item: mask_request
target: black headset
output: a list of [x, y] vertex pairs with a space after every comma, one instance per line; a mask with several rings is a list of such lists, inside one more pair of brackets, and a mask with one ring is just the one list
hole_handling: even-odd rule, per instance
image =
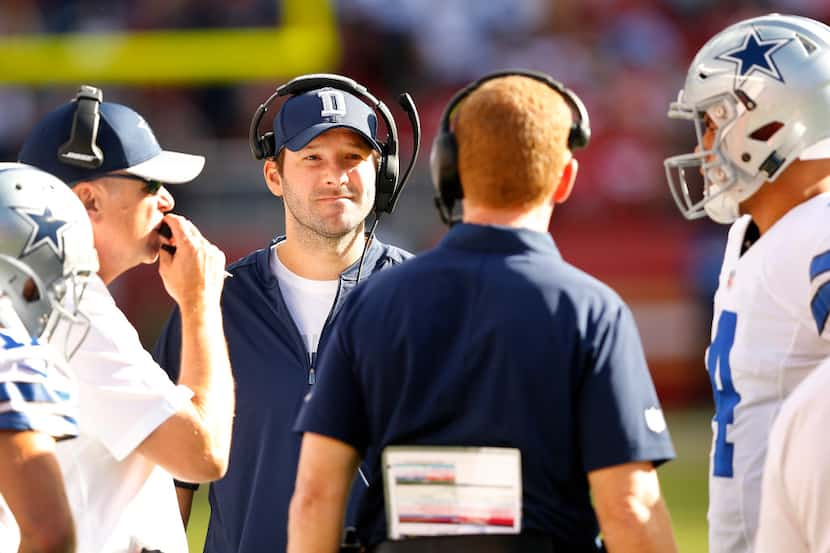
[[420, 123], [417, 110], [411, 97], [407, 92], [399, 96], [398, 102], [409, 118], [413, 134], [413, 154], [403, 178], [399, 179], [398, 136], [395, 121], [388, 107], [369, 92], [366, 87], [349, 78], [340, 75], [323, 73], [300, 76], [280, 86], [256, 111], [251, 122], [249, 137], [250, 148], [254, 158], [260, 160], [276, 156], [274, 132], [270, 131], [260, 135], [260, 123], [273, 102], [283, 96], [292, 96], [326, 87], [330, 87], [351, 93], [359, 97], [381, 115], [387, 130], [386, 142], [381, 142], [380, 162], [378, 168], [374, 209], [376, 213], [391, 213], [410, 175], [420, 148]]
[[591, 134], [589, 116], [583, 103], [575, 93], [545, 73], [528, 70], [509, 70], [489, 74], [468, 85], [453, 96], [443, 112], [438, 133], [433, 142], [430, 158], [430, 166], [434, 192], [434, 201], [443, 223], [451, 225], [459, 220], [453, 213], [455, 202], [463, 198], [463, 191], [458, 173], [457, 148], [456, 138], [450, 127], [451, 118], [460, 103], [485, 82], [507, 76], [525, 76], [546, 84], [561, 95], [572, 110], [574, 119], [568, 136], [568, 148], [572, 150], [587, 147]]
[[100, 106], [103, 101], [103, 93], [101, 89], [86, 85], [82, 85], [73, 100], [77, 105], [74, 113], [72, 126], [69, 140], [58, 148], [58, 159], [63, 163], [85, 169], [96, 169], [100, 167], [104, 160], [103, 152], [97, 144], [97, 140], [100, 118]]

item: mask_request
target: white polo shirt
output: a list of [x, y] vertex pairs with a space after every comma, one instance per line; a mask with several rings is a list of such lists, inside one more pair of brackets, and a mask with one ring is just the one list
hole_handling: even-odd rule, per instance
[[[78, 553], [137, 553], [143, 548], [160, 550], [166, 553], [187, 553], [187, 545], [171, 475], [135, 451], [136, 447], [155, 429], [190, 400], [192, 393], [188, 388], [174, 384], [141, 345], [138, 334], [117, 306], [103, 282], [96, 276], [90, 283], [81, 301], [81, 311], [90, 318], [90, 330], [79, 350], [70, 361], [70, 369], [78, 385], [80, 412], [79, 420], [80, 434], [77, 439], [59, 442], [57, 452], [77, 529]], [[62, 344], [66, 336], [53, 336], [51, 343]]]

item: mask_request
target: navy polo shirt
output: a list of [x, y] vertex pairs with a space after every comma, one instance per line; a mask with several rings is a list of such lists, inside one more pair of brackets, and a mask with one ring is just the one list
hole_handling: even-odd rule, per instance
[[[523, 531], [543, 533], [573, 551], [594, 551], [598, 522], [591, 505], [586, 472], [634, 461], [662, 462], [675, 456], [668, 432], [661, 424], [660, 408], [631, 311], [611, 289], [563, 260], [549, 234], [520, 229], [461, 224], [454, 226], [436, 248], [406, 263], [378, 274], [348, 297], [319, 361], [318, 380], [300, 413], [294, 430], [330, 436], [353, 446], [364, 458], [372, 482], [381, 482], [379, 452], [388, 445], [432, 445], [514, 447], [521, 450], [523, 486]], [[356, 519], [359, 535], [369, 546], [387, 539], [382, 485], [371, 485]]]

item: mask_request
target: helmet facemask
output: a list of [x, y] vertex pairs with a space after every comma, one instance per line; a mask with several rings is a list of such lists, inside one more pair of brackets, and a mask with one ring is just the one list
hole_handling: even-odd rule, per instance
[[89, 331], [90, 321], [79, 309], [80, 301], [90, 278], [90, 271], [73, 271], [64, 277], [58, 278], [48, 285], [23, 262], [9, 256], [0, 254], [0, 265], [3, 269], [4, 280], [0, 285], [0, 325], [18, 333], [24, 333], [35, 339], [49, 341], [59, 329], [65, 338], [61, 351], [67, 360], [74, 355]]
[[[738, 120], [746, 109], [732, 92], [709, 98], [697, 105], [684, 104], [681, 91], [678, 101], [671, 104], [668, 117], [693, 121], [698, 145], [694, 152], [670, 157], [665, 160], [664, 164], [671, 193], [682, 214], [689, 220], [708, 216], [718, 223], [732, 223], [739, 215], [739, 204], [756, 192], [765, 181], [765, 175], [758, 175], [754, 178], [732, 162], [727, 155], [726, 137], [734, 130], [738, 132]], [[707, 118], [716, 129], [710, 145], [706, 147]]]
[[66, 359], [70, 360], [77, 352], [89, 332], [91, 323], [89, 318], [80, 309], [80, 303], [90, 279], [90, 273], [85, 271], [71, 273], [48, 289], [47, 293], [50, 297], [53, 308], [43, 332], [42, 338], [50, 343], [55, 335], [63, 337], [63, 344], [53, 344], [61, 349]]

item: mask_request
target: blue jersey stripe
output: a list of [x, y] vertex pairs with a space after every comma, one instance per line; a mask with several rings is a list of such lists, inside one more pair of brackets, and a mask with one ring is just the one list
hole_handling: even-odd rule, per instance
[[7, 411], [0, 414], [0, 430], [29, 431], [45, 432], [58, 440], [72, 438], [78, 436], [78, 425], [76, 419], [67, 415], [54, 414], [45, 416], [36, 416], [34, 419], [25, 413], [18, 411]]
[[48, 373], [44, 371], [38, 369], [34, 367], [30, 364], [26, 362], [20, 361], [17, 365], [19, 369], [27, 371], [43, 377], [48, 377]]
[[810, 304], [812, 314], [817, 326], [818, 333], [822, 334], [826, 325], [828, 316], [830, 313], [830, 281], [823, 284], [817, 291]]
[[30, 419], [26, 414], [16, 411], [5, 412], [0, 413], [0, 429], [7, 430], [16, 430], [20, 431], [33, 430], [35, 429]]
[[[0, 402], [10, 401], [12, 397], [18, 397], [18, 394], [27, 402], [36, 402], [55, 403], [67, 400], [69, 396], [65, 393], [58, 393], [49, 389], [43, 383], [19, 382], [2, 382], [0, 385]], [[13, 393], [12, 389], [16, 389], [18, 393]]]
[[821, 274], [830, 270], [830, 250], [829, 250], [821, 254], [817, 255], [811, 260], [810, 267], [810, 279], [811, 281]]
[[26, 337], [26, 342], [19, 342], [11, 335], [4, 332], [0, 328], [0, 338], [3, 342], [3, 349], [13, 349], [27, 345], [35, 346], [40, 345], [37, 339], [38, 338]]

